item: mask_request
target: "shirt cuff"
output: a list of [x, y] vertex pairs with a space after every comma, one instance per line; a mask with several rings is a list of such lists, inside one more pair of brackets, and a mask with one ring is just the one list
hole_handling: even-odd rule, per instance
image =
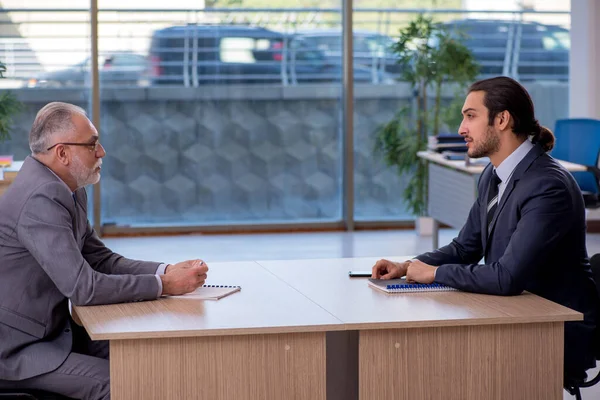
[[156, 274], [155, 276], [157, 280], [158, 284], [158, 289], [157, 298], [159, 298], [162, 296], [163, 288], [162, 281], [160, 277], [160, 275]]
[[164, 275], [165, 273], [166, 267], [169, 265], [165, 263], [161, 263], [158, 267], [155, 274], [158, 284], [158, 293], [157, 298], [159, 298], [162, 296], [163, 288], [162, 281], [160, 277], [160, 275]]
[[156, 275], [164, 275], [166, 269], [169, 264], [163, 263], [161, 263], [158, 267], [156, 271]]

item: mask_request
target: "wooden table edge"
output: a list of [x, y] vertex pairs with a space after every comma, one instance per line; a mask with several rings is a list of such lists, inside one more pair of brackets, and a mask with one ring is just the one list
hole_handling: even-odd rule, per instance
[[163, 330], [139, 332], [99, 333], [91, 331], [86, 327], [87, 332], [92, 340], [129, 340], [158, 339], [162, 338], [167, 339], [174, 338], [197, 337], [232, 336], [255, 335], [286, 334], [291, 333], [314, 333], [336, 331], [341, 331], [345, 330], [344, 323], [338, 324], [330, 324], [316, 325], [275, 327], [236, 328], [229, 328], [190, 330], [168, 331]]

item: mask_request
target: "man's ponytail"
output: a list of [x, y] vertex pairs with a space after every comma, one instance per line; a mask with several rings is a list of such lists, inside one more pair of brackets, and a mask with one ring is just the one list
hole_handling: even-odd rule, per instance
[[535, 120], [532, 141], [533, 144], [540, 143], [543, 149], [547, 152], [553, 149], [555, 142], [555, 136], [551, 130], [543, 126], [541, 126], [537, 120]]

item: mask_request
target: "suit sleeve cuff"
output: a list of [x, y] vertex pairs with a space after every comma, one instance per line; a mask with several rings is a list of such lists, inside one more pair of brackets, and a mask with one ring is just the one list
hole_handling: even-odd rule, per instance
[[443, 281], [443, 271], [439, 271], [441, 267], [443, 266], [439, 266], [435, 269], [434, 274], [434, 282], [441, 283], [443, 283], [437, 280], [438, 274], [440, 272], [440, 280], [441, 278]]

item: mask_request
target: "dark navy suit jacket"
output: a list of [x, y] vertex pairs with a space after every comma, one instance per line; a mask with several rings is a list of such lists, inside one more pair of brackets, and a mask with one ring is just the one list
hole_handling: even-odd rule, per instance
[[[482, 173], [478, 186], [479, 195], [470, 212], [467, 222], [452, 243], [435, 251], [417, 256], [419, 260], [431, 265], [438, 266], [435, 281], [464, 291], [496, 295], [518, 295], [525, 290], [570, 308], [584, 313], [584, 321], [567, 322], [565, 326], [565, 377], [578, 376], [595, 365], [593, 350], [593, 338], [599, 305], [599, 301], [592, 275], [586, 248], [586, 228], [584, 204], [580, 189], [571, 174], [537, 144], [517, 166], [502, 196], [491, 224], [491, 232], [487, 235], [487, 195], [493, 168], [491, 163]], [[483, 257], [485, 264], [479, 264]]]

